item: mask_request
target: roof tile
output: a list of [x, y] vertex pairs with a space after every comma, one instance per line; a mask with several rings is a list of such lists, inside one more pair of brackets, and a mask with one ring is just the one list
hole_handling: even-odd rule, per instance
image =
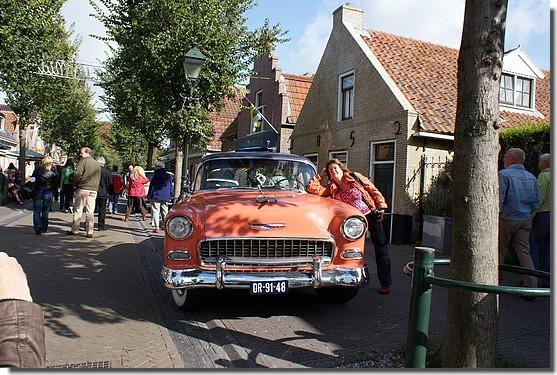
[[[456, 116], [458, 49], [451, 48], [427, 42], [369, 29], [370, 37], [361, 36], [402, 92], [412, 105], [420, 114], [422, 130], [445, 134], [453, 134]], [[550, 71], [544, 71], [545, 78], [537, 80], [536, 89], [536, 108], [549, 122], [549, 89]], [[504, 120], [501, 126], [506, 127], [516, 126], [526, 122], [537, 122], [541, 118], [521, 113], [501, 111], [501, 115]]]

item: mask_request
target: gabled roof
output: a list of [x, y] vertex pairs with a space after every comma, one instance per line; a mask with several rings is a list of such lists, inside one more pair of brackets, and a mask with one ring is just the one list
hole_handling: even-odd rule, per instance
[[[365, 42], [404, 95], [420, 115], [420, 130], [444, 134], [453, 134], [456, 115], [457, 89], [457, 73], [458, 49], [451, 48], [432, 43], [373, 30], [369, 30], [369, 36], [361, 35]], [[549, 89], [549, 81], [550, 75], [548, 71], [543, 71], [545, 78], [536, 80], [535, 109], [542, 114], [549, 122], [549, 108], [550, 104]], [[506, 127], [516, 126], [527, 122], [537, 122], [542, 119], [539, 115], [513, 112], [501, 108], [500, 113], [503, 120], [501, 126]]]
[[5, 112], [13, 112], [10, 106], [6, 104], [0, 104], [0, 111]]
[[313, 80], [313, 75], [308, 74], [304, 75], [297, 75], [285, 73], [281, 73], [285, 80], [286, 90], [290, 112], [287, 117], [286, 122], [291, 124], [295, 124], [305, 101]]
[[244, 89], [235, 88], [235, 96], [232, 98], [228, 98], [224, 100], [224, 107], [218, 112], [210, 112], [208, 115], [208, 120], [213, 124], [213, 135], [206, 148], [211, 151], [220, 151], [222, 144], [221, 138], [223, 134], [236, 120], [236, 118], [241, 110], [242, 100], [244, 93]]

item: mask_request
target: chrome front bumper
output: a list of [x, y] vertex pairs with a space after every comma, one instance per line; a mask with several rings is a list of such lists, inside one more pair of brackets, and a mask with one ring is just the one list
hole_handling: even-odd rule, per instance
[[215, 271], [192, 269], [171, 269], [163, 266], [161, 276], [165, 287], [173, 289], [213, 288], [222, 289], [226, 288], [237, 289], [248, 289], [251, 282], [282, 280], [288, 280], [288, 288], [294, 288], [311, 287], [316, 288], [337, 286], [354, 287], [363, 287], [369, 282], [369, 275], [367, 266], [359, 268], [337, 268], [323, 271], [321, 258], [314, 258], [312, 270], [302, 271], [256, 272], [242, 272], [226, 271], [226, 259], [218, 259]]

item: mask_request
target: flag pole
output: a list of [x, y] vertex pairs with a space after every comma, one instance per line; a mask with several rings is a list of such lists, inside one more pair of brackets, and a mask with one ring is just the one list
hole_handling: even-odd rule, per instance
[[273, 129], [276, 134], [280, 134], [279, 133], [276, 129], [266, 118], [257, 108], [247, 97], [248, 96], [244, 95], [243, 96], [255, 109], [267, 124]]

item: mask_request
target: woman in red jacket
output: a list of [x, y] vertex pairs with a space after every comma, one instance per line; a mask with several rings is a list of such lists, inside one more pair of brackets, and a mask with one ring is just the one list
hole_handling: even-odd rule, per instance
[[138, 207], [141, 212], [144, 222], [147, 218], [147, 213], [144, 207], [144, 203], [143, 202], [146, 195], [144, 185], [150, 181], [146, 178], [144, 170], [139, 166], [135, 166], [131, 172], [130, 175], [127, 188], [128, 190], [128, 201], [126, 209], [126, 213], [123, 221], [128, 221], [130, 213], [131, 213], [135, 203], [136, 207]]
[[320, 185], [321, 176], [317, 175], [311, 180], [306, 188], [306, 192], [326, 197], [328, 196], [351, 205], [358, 209], [366, 218], [374, 247], [377, 267], [377, 274], [381, 287], [377, 290], [381, 294], [389, 294], [392, 281], [391, 278], [391, 263], [385, 234], [384, 233], [382, 223], [384, 211], [387, 207], [386, 201], [380, 191], [366, 177], [359, 173], [350, 171], [343, 163], [336, 159], [332, 159], [327, 162], [322, 174], [328, 176], [328, 183], [326, 187]]

